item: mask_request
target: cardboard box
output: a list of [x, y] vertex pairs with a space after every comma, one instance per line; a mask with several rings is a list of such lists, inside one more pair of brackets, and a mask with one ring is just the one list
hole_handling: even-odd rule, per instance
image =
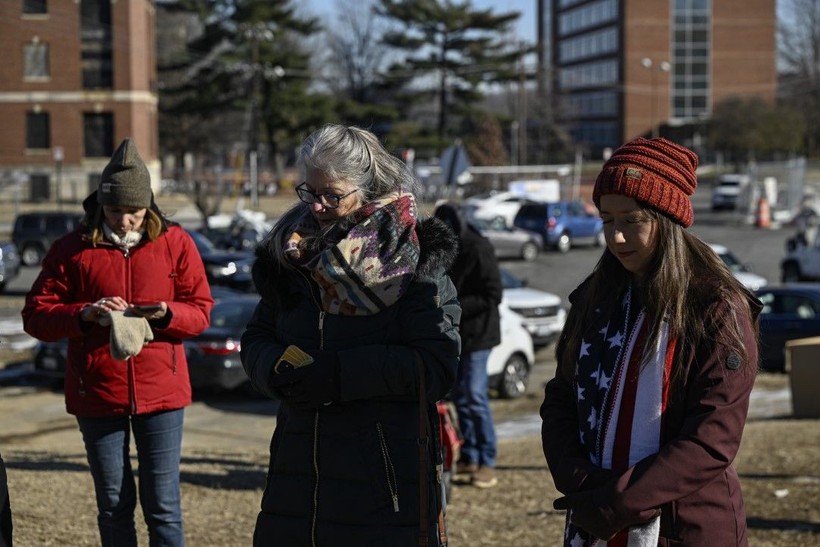
[[820, 418], [820, 336], [786, 341], [786, 368], [789, 372], [792, 397], [793, 416], [797, 418]]

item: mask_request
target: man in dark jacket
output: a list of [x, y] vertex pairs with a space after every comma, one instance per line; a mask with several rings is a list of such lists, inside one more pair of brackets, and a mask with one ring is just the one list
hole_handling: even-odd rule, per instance
[[498, 484], [495, 474], [496, 440], [488, 396], [488, 378], [487, 363], [491, 349], [500, 342], [500, 319], [498, 307], [502, 298], [502, 285], [498, 266], [493, 249], [489, 241], [467, 222], [454, 205], [446, 203], [436, 208], [435, 216], [444, 221], [453, 229], [459, 239], [459, 253], [453, 265], [448, 272], [456, 288], [462, 308], [460, 331], [462, 342], [461, 359], [456, 383], [452, 393], [464, 439], [460, 458], [453, 478], [458, 482], [466, 482], [481, 488], [489, 488]]

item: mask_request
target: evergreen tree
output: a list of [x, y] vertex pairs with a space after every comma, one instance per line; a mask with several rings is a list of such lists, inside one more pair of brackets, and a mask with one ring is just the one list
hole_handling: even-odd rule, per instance
[[481, 86], [519, 79], [517, 64], [520, 57], [532, 50], [511, 44], [504, 39], [512, 24], [520, 15], [519, 11], [495, 15], [491, 9], [482, 10], [474, 8], [469, 0], [461, 2], [449, 0], [379, 0], [375, 11], [393, 24], [394, 28], [385, 33], [383, 40], [385, 44], [406, 53], [403, 63], [392, 66], [392, 73], [410, 80], [416, 101], [431, 95], [436, 99], [437, 108], [435, 128], [441, 146], [456, 126], [449, 119], [453, 114], [463, 116], [470, 112], [470, 107], [482, 98]]
[[[290, 147], [301, 139], [308, 130], [330, 116], [328, 98], [310, 93], [310, 53], [301, 44], [320, 29], [317, 19], [297, 16], [295, 3], [290, 0], [179, 0], [162, 6], [167, 11], [194, 14], [200, 22], [201, 32], [189, 39], [183, 53], [163, 59], [160, 50], [160, 110], [163, 126], [177, 130], [206, 129], [209, 134], [189, 139], [186, 145], [189, 151], [202, 150], [203, 143], [211, 143], [225, 136], [219, 146], [224, 147], [237, 140], [246, 143], [249, 151], [257, 150], [260, 142], [266, 144], [276, 165], [280, 166]], [[213, 128], [208, 120], [220, 120], [220, 124]], [[230, 129], [241, 126], [238, 132]], [[224, 124], [227, 117], [232, 123]]]

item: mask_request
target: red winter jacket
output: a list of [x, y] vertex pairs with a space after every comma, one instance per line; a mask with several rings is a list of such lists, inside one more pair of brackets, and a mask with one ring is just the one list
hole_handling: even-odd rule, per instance
[[[142, 242], [127, 252], [108, 243], [101, 243], [94, 247], [80, 228], [62, 238], [52, 246], [43, 262], [42, 270], [28, 294], [22, 314], [25, 332], [45, 342], [68, 337], [68, 353], [64, 386], [67, 412], [78, 416], [91, 417], [146, 413], [183, 408], [191, 403], [191, 387], [182, 339], [196, 335], [208, 327], [213, 303], [201, 258], [190, 236], [180, 226], [172, 225], [157, 240]], [[129, 303], [163, 301], [169, 306], [166, 318], [152, 322], [154, 340], [148, 343], [139, 354], [124, 361], [113, 360], [109, 347], [110, 328], [93, 323], [82, 323], [79, 317], [83, 307], [100, 299], [119, 295]]]

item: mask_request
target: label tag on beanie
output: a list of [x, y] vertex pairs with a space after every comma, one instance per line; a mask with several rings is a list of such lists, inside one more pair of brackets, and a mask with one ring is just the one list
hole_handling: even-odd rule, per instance
[[638, 180], [642, 179], [643, 174], [642, 171], [636, 168], [628, 168], [625, 173], [625, 176], [629, 178], [640, 179]]
[[112, 183], [103, 183], [100, 187], [102, 192], [108, 193], [111, 192]]

